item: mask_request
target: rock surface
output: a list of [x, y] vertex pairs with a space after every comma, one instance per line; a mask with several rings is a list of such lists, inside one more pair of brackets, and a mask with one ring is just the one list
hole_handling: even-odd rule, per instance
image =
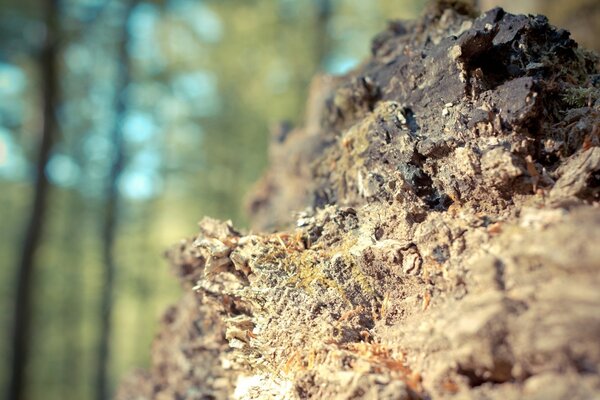
[[270, 166], [250, 203], [257, 233], [241, 233], [228, 223], [205, 218], [200, 224], [200, 233], [174, 247], [168, 254], [186, 290], [182, 300], [167, 312], [154, 345], [152, 370], [133, 375], [121, 385], [117, 399], [306, 399], [310, 398], [359, 399], [583, 399], [600, 398], [600, 146], [600, 85], [598, 57], [579, 48], [566, 31], [551, 27], [543, 16], [510, 15], [497, 8], [478, 17], [460, 2], [444, 1], [452, 6], [432, 8], [419, 22], [396, 22], [373, 40], [372, 58], [343, 78], [318, 77], [314, 84], [304, 128], [274, 132]]

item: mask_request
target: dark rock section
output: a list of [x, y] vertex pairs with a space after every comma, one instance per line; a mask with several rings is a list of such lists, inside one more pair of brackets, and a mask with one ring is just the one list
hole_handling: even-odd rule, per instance
[[[382, 182], [381, 175], [393, 176], [396, 171], [431, 209], [443, 209], [454, 199], [482, 200], [474, 194], [480, 182], [466, 182], [460, 177], [465, 171], [450, 171], [440, 167], [456, 156], [456, 149], [463, 149], [478, 162], [482, 155], [491, 152], [507, 169], [504, 179], [496, 179], [492, 186], [500, 197], [505, 198], [531, 189], [531, 177], [527, 169], [553, 171], [563, 157], [568, 157], [591, 133], [593, 123], [587, 122], [583, 131], [571, 132], [556, 128], [573, 109], [567, 100], [569, 94], [589, 92], [591, 100], [597, 101], [594, 94], [600, 85], [592, 79], [597, 67], [597, 57], [578, 48], [566, 31], [552, 28], [545, 17], [514, 16], [499, 9], [491, 10], [475, 20], [452, 9], [446, 9], [435, 18], [427, 18], [429, 25], [393, 23], [386, 32], [375, 39], [372, 60], [337, 84], [326, 102], [327, 112], [321, 118], [319, 151], [303, 151], [299, 131], [289, 146], [279, 144], [288, 159], [306, 170], [301, 174], [293, 170], [279, 179], [271, 179], [270, 198], [252, 209], [257, 213], [290, 204], [286, 196], [278, 198], [278, 190], [284, 191], [287, 179], [299, 178], [296, 186], [301, 203], [291, 202], [293, 207], [276, 212], [276, 222], [262, 223], [260, 217], [256, 219], [256, 227], [282, 226], [301, 205], [320, 206], [326, 204], [357, 205], [365, 203], [365, 192], [357, 189], [365, 183], [372, 189], [386, 191], [386, 187], [397, 186], [397, 182]], [[336, 161], [345, 158], [344, 150], [357, 153], [365, 161], [364, 170], [380, 169], [375, 173], [349, 173], [345, 165]], [[272, 170], [286, 169], [286, 162], [274, 162]], [[394, 196], [388, 191], [377, 196], [388, 200]], [[348, 134], [352, 127], [364, 130], [356, 135]], [[513, 190], [513, 180], [521, 180], [518, 191]], [[547, 134], [555, 130], [559, 137]], [[352, 136], [360, 136], [360, 143]]]

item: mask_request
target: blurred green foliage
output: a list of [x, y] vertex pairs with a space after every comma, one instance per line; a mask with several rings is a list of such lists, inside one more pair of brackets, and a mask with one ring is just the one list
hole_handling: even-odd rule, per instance
[[[164, 249], [195, 229], [194, 224], [204, 215], [233, 220], [236, 225], [244, 227], [243, 196], [265, 167], [269, 125], [285, 119], [300, 124], [309, 81], [315, 72], [343, 73], [368, 55], [370, 38], [385, 26], [386, 19], [414, 17], [422, 8], [422, 1], [384, 0], [371, 1], [349, 0], [162, 0], [137, 2], [127, 26], [128, 39], [122, 37], [120, 28], [126, 19], [124, 3], [117, 0], [63, 0], [60, 4], [59, 80], [60, 95], [55, 108], [59, 122], [59, 136], [45, 171], [52, 185], [41, 245], [35, 256], [33, 327], [27, 373], [28, 399], [93, 399], [99, 319], [98, 311], [103, 277], [101, 229], [111, 161], [116, 149], [109, 137], [116, 122], [124, 134], [125, 167], [118, 177], [119, 205], [116, 251], [117, 269], [110, 364], [112, 386], [130, 369], [148, 366], [151, 342], [161, 311], [178, 297], [178, 287], [161, 256]], [[45, 30], [38, 0], [1, 0], [0, 11], [0, 258], [0, 322], [6, 337], [11, 319], [15, 271], [31, 203], [41, 115], [39, 53]], [[126, 39], [132, 69], [126, 90], [127, 102], [124, 117], [114, 110], [120, 61], [118, 47]], [[6, 360], [8, 338], [0, 340], [0, 355]], [[0, 386], [7, 385], [7, 365], [2, 365]]]

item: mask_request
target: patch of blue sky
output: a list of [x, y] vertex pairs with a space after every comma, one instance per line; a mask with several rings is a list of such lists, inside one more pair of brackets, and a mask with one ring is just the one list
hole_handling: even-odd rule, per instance
[[81, 173], [80, 167], [77, 164], [72, 158], [64, 154], [56, 153], [51, 156], [45, 171], [50, 182], [58, 186], [65, 187], [71, 187], [76, 186], [79, 181]]
[[212, 72], [206, 71], [197, 71], [193, 72], [180, 74], [172, 80], [172, 88], [174, 94], [178, 99], [193, 103], [191, 110], [192, 114], [199, 117], [212, 115], [220, 110], [220, 98], [218, 92], [218, 84], [217, 77]]
[[21, 94], [26, 87], [27, 81], [25, 73], [18, 67], [14, 65], [2, 62], [0, 62], [0, 96], [15, 96]]
[[162, 180], [158, 174], [134, 169], [124, 171], [119, 180], [118, 185], [120, 193], [126, 198], [139, 201], [148, 200], [159, 194], [162, 189]]
[[127, 168], [132, 170], [144, 172], [151, 174], [156, 174], [160, 170], [162, 163], [162, 158], [161, 153], [157, 147], [148, 147], [134, 153], [133, 156], [128, 164]]
[[215, 96], [217, 92], [217, 79], [213, 72], [207, 71], [197, 71], [193, 72], [180, 74], [173, 79], [172, 86], [176, 95], [192, 100], [199, 99], [203, 99]]
[[338, 75], [347, 73], [358, 65], [359, 61], [357, 58], [348, 56], [335, 55], [328, 57], [325, 61], [324, 66], [325, 70], [329, 73]]
[[155, 36], [156, 36], [161, 15], [160, 11], [155, 5], [147, 3], [142, 3], [136, 6], [130, 19], [128, 28], [130, 33], [133, 38], [129, 46], [129, 50], [134, 57], [141, 60], [144, 67], [151, 72], [158, 72], [164, 68], [164, 62], [160, 47], [157, 43]]
[[4, 128], [0, 127], [0, 177], [7, 180], [16, 181], [27, 179], [29, 175], [29, 165], [20, 147], [14, 141], [9, 131]]
[[169, 3], [170, 9], [190, 27], [198, 38], [204, 42], [209, 43], [216, 43], [220, 41], [223, 35], [223, 23], [218, 14], [201, 1], [195, 0], [174, 0]]
[[142, 40], [153, 36], [156, 30], [156, 26], [160, 18], [160, 12], [155, 5], [147, 3], [141, 3], [135, 7], [129, 20], [128, 28], [132, 36], [136, 39], [140, 39]]
[[158, 127], [153, 117], [151, 114], [139, 111], [129, 112], [123, 123], [123, 132], [126, 141], [137, 144], [146, 142], [152, 140], [157, 135]]

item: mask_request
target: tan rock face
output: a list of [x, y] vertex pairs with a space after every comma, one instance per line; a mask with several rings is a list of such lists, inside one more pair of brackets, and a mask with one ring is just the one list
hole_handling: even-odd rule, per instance
[[497, 8], [473, 20], [469, 8], [440, 9], [411, 24], [394, 23], [373, 41], [373, 57], [349, 75], [316, 83], [306, 129], [292, 129], [273, 143], [272, 163], [252, 203], [257, 228], [283, 227], [279, 232], [244, 235], [229, 224], [205, 218], [200, 224], [200, 234], [171, 249], [170, 258], [187, 291], [181, 302], [166, 314], [163, 328], [155, 342], [152, 371], [135, 376], [124, 384], [117, 398], [361, 399], [471, 398], [476, 399], [587, 399], [600, 396], [600, 312], [600, 216], [599, 105], [590, 99], [572, 102], [572, 96], [597, 90], [598, 60], [540, 17], [513, 16]]

